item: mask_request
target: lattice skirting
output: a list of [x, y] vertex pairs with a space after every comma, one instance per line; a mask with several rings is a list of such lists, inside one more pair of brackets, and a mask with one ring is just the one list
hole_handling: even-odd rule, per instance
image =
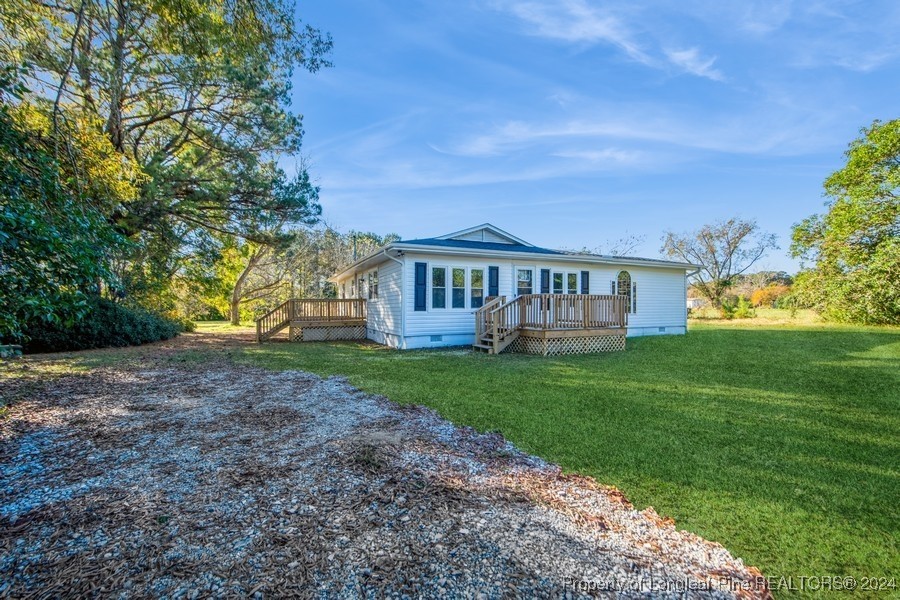
[[506, 350], [510, 352], [543, 355], [583, 354], [601, 352], [621, 351], [625, 349], [625, 335], [602, 335], [598, 336], [591, 336], [543, 339], [535, 337], [521, 336], [514, 340]]
[[302, 327], [290, 327], [290, 340], [297, 342], [320, 341], [355, 340], [366, 338], [366, 325], [352, 325], [350, 326]]

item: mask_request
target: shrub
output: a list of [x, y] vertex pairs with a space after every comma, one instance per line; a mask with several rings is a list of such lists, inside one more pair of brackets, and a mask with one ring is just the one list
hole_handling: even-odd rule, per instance
[[25, 334], [28, 338], [24, 346], [26, 352], [50, 352], [136, 345], [167, 339], [175, 336], [184, 329], [182, 324], [145, 310], [125, 307], [105, 299], [93, 298], [85, 315], [69, 324], [36, 322], [30, 323], [26, 326]]
[[789, 294], [791, 290], [789, 286], [778, 284], [773, 284], [766, 287], [755, 290], [750, 297], [750, 303], [755, 307], [775, 307], [781, 298]]
[[171, 321], [177, 324], [181, 332], [196, 332], [196, 323], [188, 317], [177, 311], [168, 311], [163, 315], [166, 320]]
[[721, 308], [721, 314], [722, 318], [729, 320], [733, 319], [737, 308], [735, 303], [731, 300], [726, 298], [722, 303]]
[[752, 308], [749, 301], [744, 296], [739, 296], [736, 301], [729, 299], [724, 300], [721, 307], [721, 313], [723, 318], [729, 320], [736, 318], [751, 318], [755, 317], [755, 313]]
[[734, 312], [734, 317], [739, 319], [755, 317], [755, 312], [752, 308], [749, 300], [742, 296], [738, 300], [738, 302]]

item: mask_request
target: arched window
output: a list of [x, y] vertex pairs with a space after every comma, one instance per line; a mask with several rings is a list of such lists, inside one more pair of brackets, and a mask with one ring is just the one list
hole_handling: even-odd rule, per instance
[[616, 284], [616, 290], [617, 294], [626, 296], [626, 312], [631, 313], [636, 311], [636, 284], [633, 283], [630, 273], [626, 271], [620, 271], [617, 277]]

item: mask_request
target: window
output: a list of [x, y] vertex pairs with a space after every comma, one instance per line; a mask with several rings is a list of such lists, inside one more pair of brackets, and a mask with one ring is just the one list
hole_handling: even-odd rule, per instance
[[564, 294], [564, 273], [553, 273], [553, 282], [552, 293], [557, 294]]
[[377, 270], [369, 273], [368, 276], [368, 299], [370, 300], [378, 298], [378, 275]]
[[552, 293], [557, 294], [578, 294], [578, 273], [569, 273], [555, 272], [553, 275]]
[[354, 279], [355, 280], [351, 280], [350, 287], [350, 295], [351, 299], [356, 297], [356, 280]]
[[451, 304], [452, 308], [465, 308], [466, 302], [466, 270], [463, 268], [452, 268], [452, 300]]
[[432, 308], [437, 309], [442, 309], [446, 308], [446, 268], [442, 267], [434, 267], [432, 270]]
[[533, 294], [533, 269], [517, 269], [517, 295]]
[[484, 302], [484, 269], [471, 269], [470, 274], [470, 308], [475, 309], [482, 307]]
[[635, 312], [636, 306], [633, 292], [636, 291], [635, 286], [633, 286], [630, 274], [626, 271], [621, 271], [618, 275], [616, 282], [617, 294], [626, 296], [626, 312], [630, 313]]

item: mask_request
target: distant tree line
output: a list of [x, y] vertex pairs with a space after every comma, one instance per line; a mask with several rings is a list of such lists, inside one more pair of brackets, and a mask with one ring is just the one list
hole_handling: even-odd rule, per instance
[[396, 234], [380, 235], [375, 233], [353, 231], [342, 233], [327, 225], [306, 228], [295, 231], [288, 243], [278, 247], [268, 246], [246, 241], [233, 244], [223, 250], [220, 260], [196, 264], [193, 270], [177, 282], [179, 311], [193, 319], [228, 319], [234, 324], [251, 320], [273, 307], [290, 298], [336, 298], [337, 290], [327, 279], [340, 268], [399, 238]]

